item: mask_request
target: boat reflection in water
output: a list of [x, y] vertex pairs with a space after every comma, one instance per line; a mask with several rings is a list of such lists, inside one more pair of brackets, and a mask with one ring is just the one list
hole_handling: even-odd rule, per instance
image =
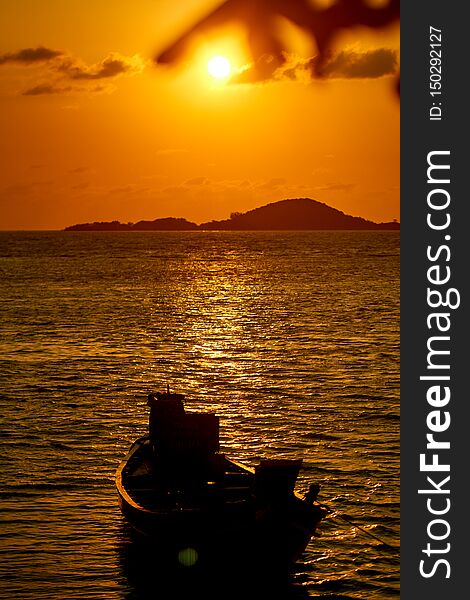
[[245, 560], [237, 561], [232, 552], [225, 553], [224, 548], [213, 562], [201, 561], [191, 564], [194, 557], [190, 551], [181, 552], [178, 559], [178, 554], [169, 553], [159, 544], [147, 537], [139, 535], [123, 520], [119, 538], [119, 560], [125, 591], [124, 595], [125, 599], [140, 600], [195, 598], [213, 599], [230, 598], [282, 598], [282, 600], [303, 600], [309, 597], [308, 589], [303, 585], [294, 583], [293, 566], [283, 565], [281, 569], [278, 564], [269, 565], [267, 560], [256, 563]]
[[[259, 573], [268, 571], [287, 572], [288, 565], [299, 558], [326, 512], [315, 502], [319, 487], [312, 485], [308, 494], [303, 498], [294, 489], [301, 464], [301, 460], [264, 460], [254, 469], [228, 458], [219, 451], [219, 419], [215, 414], [185, 412], [183, 395], [168, 392], [149, 395], [148, 403], [150, 408], [149, 435], [135, 441], [116, 473], [116, 483], [121, 510], [133, 529], [134, 544], [123, 543], [124, 562], [130, 579], [145, 585], [146, 573], [152, 581], [159, 564], [166, 573], [191, 572], [191, 579], [203, 580], [211, 572], [223, 573], [225, 568], [237, 565], [246, 569], [255, 567]], [[146, 564], [149, 570], [134, 578], [135, 570]]]

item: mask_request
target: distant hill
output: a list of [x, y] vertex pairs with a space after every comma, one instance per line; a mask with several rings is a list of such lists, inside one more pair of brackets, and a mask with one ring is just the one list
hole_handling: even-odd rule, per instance
[[268, 204], [245, 213], [233, 213], [229, 219], [220, 221], [211, 221], [198, 225], [181, 218], [167, 218], [124, 224], [117, 221], [80, 224], [67, 227], [66, 231], [136, 231], [202, 230], [400, 230], [400, 224], [396, 222], [376, 223], [362, 218], [348, 215], [323, 203], [307, 198], [288, 199]]
[[221, 221], [213, 221], [201, 224], [199, 229], [210, 230], [337, 230], [399, 229], [399, 224], [395, 222], [378, 224], [361, 218], [348, 215], [323, 203], [307, 198], [289, 199], [269, 204], [244, 213], [233, 213], [230, 219]]

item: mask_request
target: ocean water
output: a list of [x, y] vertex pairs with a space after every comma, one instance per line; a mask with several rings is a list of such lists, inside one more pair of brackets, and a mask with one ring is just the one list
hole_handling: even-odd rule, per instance
[[[216, 410], [221, 418], [222, 451], [253, 466], [262, 457], [303, 458], [303, 467], [298, 488], [306, 490], [310, 481], [321, 483], [320, 500], [390, 545], [399, 546], [399, 234], [395, 232], [68, 232], [1, 232], [0, 237], [0, 283], [1, 523], [0, 597], [7, 599], [104, 599], [191, 598], [211, 591], [212, 576], [194, 583], [190, 568], [172, 576], [156, 563], [146, 564], [120, 515], [114, 484], [114, 471], [133, 440], [147, 432], [146, 394], [166, 388], [186, 394], [188, 410]], [[383, 599], [399, 597], [399, 553], [339, 519], [327, 518], [304, 555], [275, 589], [268, 575], [259, 584], [261, 598]], [[228, 597], [235, 584], [251, 589], [238, 572], [217, 583], [217, 598]]]

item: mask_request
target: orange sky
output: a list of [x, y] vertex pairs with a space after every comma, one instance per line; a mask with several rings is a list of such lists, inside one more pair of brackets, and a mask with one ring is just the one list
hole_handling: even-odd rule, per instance
[[[232, 211], [244, 211], [283, 198], [312, 197], [350, 214], [378, 221], [399, 220], [399, 104], [395, 91], [396, 76], [351, 76], [339, 73], [325, 81], [313, 80], [299, 67], [293, 81], [282, 74], [274, 81], [252, 84], [218, 82], [206, 72], [207, 59], [216, 54], [226, 55], [237, 69], [248, 61], [241, 34], [231, 30], [202, 42], [178, 69], [155, 68], [151, 61], [156, 52], [209, 8], [218, 4], [202, 0], [166, 2], [159, 0], [67, 0], [4, 0], [0, 5], [0, 229], [60, 229], [72, 223], [116, 219], [124, 222], [170, 216], [184, 217], [197, 222], [228, 217]], [[338, 40], [337, 52], [343, 51], [367, 69], [369, 63], [398, 50], [398, 26], [379, 32], [353, 30]], [[286, 38], [292, 46], [290, 65], [299, 65], [316, 52], [288, 29]]]

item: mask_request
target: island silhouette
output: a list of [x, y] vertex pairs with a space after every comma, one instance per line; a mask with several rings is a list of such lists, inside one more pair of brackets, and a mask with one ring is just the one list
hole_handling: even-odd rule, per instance
[[222, 230], [226, 231], [299, 230], [400, 230], [400, 225], [397, 221], [377, 223], [362, 218], [348, 215], [324, 203], [308, 198], [298, 198], [282, 200], [262, 206], [244, 213], [236, 212], [232, 213], [229, 219], [198, 224], [182, 218], [169, 217], [152, 220], [142, 220], [135, 223], [122, 223], [118, 221], [85, 223], [68, 226], [64, 231], [191, 231], [202, 230], [211, 231]]

